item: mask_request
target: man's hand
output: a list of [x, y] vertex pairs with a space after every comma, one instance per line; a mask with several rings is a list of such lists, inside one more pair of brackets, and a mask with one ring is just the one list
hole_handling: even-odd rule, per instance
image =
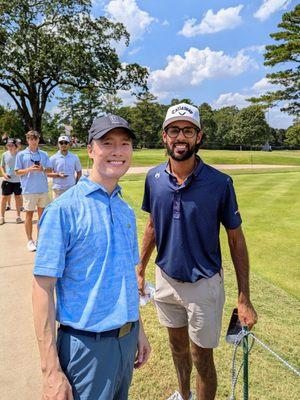
[[67, 178], [67, 174], [66, 176], [64, 172], [58, 172], [57, 174], [58, 178]]
[[151, 349], [149, 342], [145, 334], [142, 324], [140, 324], [138, 340], [138, 349], [136, 358], [134, 366], [136, 369], [140, 368], [147, 362], [150, 355]]
[[38, 165], [34, 164], [29, 167], [27, 169], [28, 172], [42, 172], [43, 170], [43, 169], [42, 165]]
[[5, 180], [9, 180], [10, 178], [10, 176], [6, 173], [3, 174], [3, 179]]
[[144, 292], [145, 286], [145, 269], [139, 264], [137, 267], [137, 276], [138, 288], [140, 296], [144, 296], [145, 294], [145, 290]]
[[58, 371], [53, 372], [48, 376], [44, 375], [42, 400], [73, 400], [72, 389], [70, 383], [65, 375], [62, 371], [58, 370]]
[[248, 329], [251, 330], [253, 326], [257, 323], [257, 318], [258, 320], [257, 314], [253, 306], [250, 301], [240, 301], [239, 299], [238, 306], [238, 315], [242, 326], [248, 326]]

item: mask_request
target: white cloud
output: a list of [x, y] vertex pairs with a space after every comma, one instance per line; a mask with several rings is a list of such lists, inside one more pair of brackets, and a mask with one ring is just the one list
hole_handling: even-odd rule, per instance
[[134, 48], [130, 51], [127, 53], [132, 56], [138, 53], [141, 49], [141, 47], [135, 47], [137, 48]]
[[274, 85], [266, 78], [262, 78], [262, 79], [258, 81], [253, 85], [252, 89], [257, 93], [265, 92], [270, 90], [274, 90], [275, 89], [275, 85]]
[[138, 6], [135, 0], [111, 0], [105, 7], [105, 11], [109, 17], [118, 22], [122, 22], [130, 34], [132, 42], [142, 38], [144, 34], [148, 29], [149, 27], [156, 19], [150, 16], [148, 12], [141, 10]]
[[236, 106], [239, 108], [243, 108], [246, 107], [250, 105], [251, 104], [245, 100], [250, 96], [238, 93], [234, 93], [228, 92], [230, 93], [225, 93], [220, 95], [218, 99], [213, 102], [212, 103], [212, 107], [218, 109], [223, 107]]
[[243, 49], [245, 51], [254, 52], [258, 52], [260, 54], [264, 53], [265, 49], [265, 45], [251, 45], [253, 46], [249, 46]]
[[228, 29], [232, 29], [241, 24], [243, 20], [239, 14], [243, 7], [243, 4], [235, 7], [223, 8], [218, 11], [214, 14], [212, 9], [208, 10], [199, 24], [197, 24], [197, 20], [194, 18], [186, 20], [182, 29], [179, 33], [186, 37], [191, 37], [196, 36], [201, 34], [214, 33], [222, 31]]
[[119, 97], [122, 101], [122, 106], [133, 106], [136, 100], [136, 97], [133, 95], [132, 95], [130, 91], [126, 90], [119, 90], [117, 93], [117, 97]]
[[[253, 93], [246, 94], [236, 93], [224, 93], [219, 96], [217, 100], [213, 101], [211, 104], [213, 108], [218, 109], [224, 107], [232, 106], [236, 106], [239, 108], [244, 108], [249, 106], [252, 104], [245, 100], [253, 95]], [[287, 114], [280, 111], [281, 106], [272, 108], [265, 112], [266, 119], [271, 127], [276, 128], [282, 128], [287, 129], [293, 122], [293, 118]], [[268, 84], [263, 79], [252, 87], [253, 89], [256, 85], [256, 88], [261, 87], [268, 87]]]
[[164, 20], [162, 23], [162, 26], [169, 26], [170, 24], [168, 20]]
[[180, 89], [199, 85], [204, 79], [221, 78], [239, 75], [251, 68], [257, 68], [255, 61], [240, 51], [233, 57], [227, 55], [222, 51], [213, 51], [208, 47], [202, 50], [192, 47], [182, 56], [180, 55], [169, 56], [167, 59], [168, 63], [164, 69], [153, 71], [150, 76], [150, 84], [152, 92], [160, 98], [164, 98], [175, 93]]
[[279, 10], [284, 9], [290, 4], [291, 0], [263, 0], [263, 2], [259, 8], [254, 14], [254, 17], [260, 20], [260, 21], [264, 21], [269, 18], [270, 15], [278, 11]]

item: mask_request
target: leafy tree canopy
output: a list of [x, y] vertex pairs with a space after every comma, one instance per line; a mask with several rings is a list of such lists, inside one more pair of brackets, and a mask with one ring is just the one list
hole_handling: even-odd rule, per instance
[[300, 5], [296, 5], [295, 10], [283, 14], [282, 22], [277, 26], [282, 29], [278, 32], [270, 34], [273, 39], [279, 43], [266, 46], [265, 60], [264, 64], [273, 67], [286, 62], [290, 68], [267, 74], [267, 77], [272, 84], [279, 85], [279, 89], [274, 91], [270, 91], [263, 95], [257, 98], [252, 97], [248, 100], [254, 103], [260, 103], [266, 108], [272, 107], [283, 100], [286, 104], [280, 109], [292, 115], [299, 116], [300, 110], [300, 104], [299, 100], [300, 92], [300, 68], [299, 64], [300, 60]]
[[85, 0], [2, 0], [0, 4], [0, 86], [8, 93], [15, 103], [26, 124], [27, 128], [31, 128], [41, 131], [42, 118], [47, 102], [58, 86], [63, 85], [79, 89], [96, 87], [104, 94], [108, 93], [113, 94], [119, 89], [129, 89], [139, 87], [146, 88], [147, 70], [136, 64], [122, 64], [112, 44], [124, 38], [128, 45], [129, 35], [121, 23], [114, 23], [103, 17], [95, 19], [90, 13], [91, 9], [91, 1]]

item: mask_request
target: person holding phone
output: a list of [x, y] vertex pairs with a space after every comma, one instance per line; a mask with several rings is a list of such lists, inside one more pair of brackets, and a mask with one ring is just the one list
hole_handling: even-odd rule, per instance
[[47, 175], [53, 178], [53, 183], [52, 187], [53, 197], [55, 199], [77, 183], [82, 175], [82, 169], [80, 161], [77, 155], [74, 154], [69, 151], [70, 145], [70, 138], [65, 135], [58, 137], [58, 152], [50, 157], [52, 168], [52, 172]]
[[197, 154], [202, 138], [202, 130], [198, 108], [183, 102], [168, 109], [163, 126], [162, 138], [169, 157], [166, 162], [150, 170], [147, 175], [142, 209], [150, 214], [144, 235], [141, 253], [141, 262], [138, 267], [138, 278], [140, 294], [144, 295], [145, 277], [145, 270], [152, 252], [157, 247], [156, 289], [154, 298], [160, 323], [168, 328], [169, 342], [178, 379], [178, 389], [168, 400], [189, 400], [193, 398], [190, 388], [192, 364], [196, 369], [197, 400], [213, 400], [216, 394], [217, 378], [213, 356], [213, 349], [218, 346], [221, 329], [222, 314], [225, 297], [221, 254], [219, 236], [221, 223], [225, 228], [238, 283], [238, 312], [241, 323], [251, 328], [256, 323], [257, 315], [250, 301], [249, 282], [249, 264], [246, 244], [241, 226], [242, 220], [239, 212], [232, 180], [229, 176], [204, 163]]
[[2, 189], [1, 210], [0, 225], [3, 225], [5, 222], [5, 211], [7, 211], [8, 200], [10, 199], [13, 193], [15, 197], [16, 211], [17, 214], [16, 219], [16, 223], [22, 223], [23, 221], [20, 215], [21, 208], [22, 204], [22, 191], [20, 182], [20, 178], [15, 174], [15, 167], [17, 151], [17, 143], [15, 139], [8, 139], [6, 146], [7, 151], [2, 154], [0, 169], [3, 177], [2, 186], [1, 184]]
[[16, 175], [20, 176], [23, 198], [24, 208], [26, 212], [25, 225], [25, 230], [27, 238], [27, 249], [30, 251], [36, 251], [36, 241], [33, 240], [33, 214], [36, 208], [37, 209], [39, 222], [44, 209], [49, 203], [47, 173], [52, 172], [51, 163], [47, 153], [38, 148], [40, 135], [37, 131], [32, 130], [26, 133], [26, 138], [28, 145], [26, 149], [17, 153], [15, 168]]

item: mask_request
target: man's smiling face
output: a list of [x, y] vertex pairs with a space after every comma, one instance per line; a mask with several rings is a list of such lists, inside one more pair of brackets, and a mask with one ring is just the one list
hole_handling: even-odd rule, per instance
[[97, 173], [103, 180], [113, 179], [117, 180], [126, 173], [130, 165], [132, 154], [132, 140], [126, 130], [121, 128], [117, 128], [110, 131], [101, 138], [93, 141], [93, 144], [88, 147], [89, 157], [92, 158], [94, 163], [93, 168], [97, 169]]
[[[166, 145], [167, 152], [170, 157], [174, 160], [179, 161], [183, 161], [188, 159], [194, 155], [195, 153], [196, 144], [200, 143], [202, 136], [202, 131], [198, 132], [197, 126], [188, 121], [176, 121], [169, 124], [163, 132], [163, 140]], [[194, 135], [191, 137], [185, 137], [182, 131], [180, 131], [177, 137], [171, 137], [166, 133], [176, 127], [179, 128], [190, 128], [190, 130], [194, 130]]]

